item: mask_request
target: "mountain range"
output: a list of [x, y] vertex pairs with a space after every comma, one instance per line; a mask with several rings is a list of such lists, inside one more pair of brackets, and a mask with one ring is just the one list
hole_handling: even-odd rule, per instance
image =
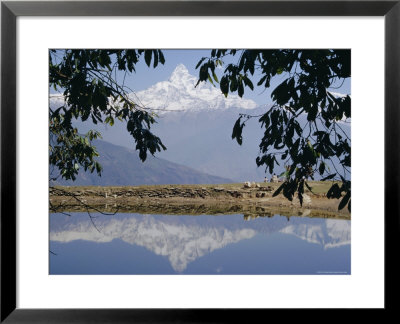
[[[251, 181], [262, 181], [266, 175], [264, 167], [257, 167], [255, 160], [259, 153], [259, 145], [264, 132], [256, 118], [249, 120], [243, 130], [243, 141], [242, 145], [231, 139], [233, 125], [241, 113], [256, 116], [265, 112], [268, 106], [259, 106], [252, 100], [240, 98], [237, 94], [229, 94], [227, 98], [222, 94], [219, 88], [207, 83], [202, 82], [196, 88], [197, 78], [189, 73], [184, 64], [179, 64], [168, 79], [157, 83], [145, 90], [130, 94], [132, 100], [151, 110], [157, 114], [157, 123], [152, 126], [151, 130], [159, 137], [168, 149], [155, 155], [159, 158], [188, 167], [203, 173], [232, 180], [236, 182]], [[105, 141], [132, 149], [134, 145], [133, 139], [126, 130], [126, 125], [118, 121], [111, 127], [100, 125], [95, 125], [88, 121], [84, 122], [77, 121], [75, 124], [82, 133], [92, 129], [100, 130]], [[60, 106], [63, 100], [62, 96], [52, 96], [50, 102], [54, 106]], [[306, 116], [300, 116], [300, 124], [306, 124]], [[278, 174], [283, 171], [283, 166], [279, 166], [274, 172]], [[343, 128], [350, 135], [350, 127], [344, 123]]]

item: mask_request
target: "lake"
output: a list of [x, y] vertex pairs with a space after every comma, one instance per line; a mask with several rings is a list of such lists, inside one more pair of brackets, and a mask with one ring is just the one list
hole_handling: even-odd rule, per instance
[[268, 217], [247, 217], [242, 214], [226, 215], [164, 215], [119, 213], [114, 215], [105, 215], [98, 213], [81, 213], [75, 212], [68, 215], [60, 213], [50, 214], [50, 234], [49, 274], [147, 274], [175, 274], [179, 275], [194, 274], [270, 274], [274, 275], [287, 274], [351, 274], [351, 220], [329, 218], [291, 217], [276, 215]]

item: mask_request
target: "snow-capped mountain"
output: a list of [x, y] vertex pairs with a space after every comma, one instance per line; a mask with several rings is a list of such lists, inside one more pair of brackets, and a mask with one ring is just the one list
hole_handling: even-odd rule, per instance
[[175, 69], [168, 80], [157, 83], [146, 90], [130, 94], [131, 98], [135, 101], [139, 100], [142, 105], [147, 108], [154, 109], [158, 113], [166, 111], [194, 111], [208, 109], [226, 109], [230, 108], [249, 109], [254, 109], [257, 105], [254, 101], [240, 98], [239, 96], [230, 94], [227, 98], [222, 94], [219, 88], [215, 87], [208, 83], [202, 82], [196, 87], [198, 78], [190, 74], [186, 67], [180, 63]]

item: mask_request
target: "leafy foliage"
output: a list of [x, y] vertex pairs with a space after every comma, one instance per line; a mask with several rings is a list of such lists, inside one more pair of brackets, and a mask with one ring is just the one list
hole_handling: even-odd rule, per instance
[[155, 123], [154, 114], [148, 109], [133, 101], [128, 94], [128, 89], [123, 83], [117, 81], [116, 72], [121, 71], [128, 73], [135, 72], [135, 67], [143, 56], [147, 66], [157, 67], [159, 63], [164, 64], [165, 60], [163, 54], [160, 50], [114, 50], [103, 49], [99, 50], [49, 50], [49, 81], [50, 87], [62, 92], [64, 99], [64, 104], [56, 109], [49, 108], [49, 124], [50, 135], [49, 160], [51, 166], [58, 168], [60, 175], [67, 180], [74, 180], [81, 167], [92, 172], [96, 171], [100, 176], [102, 168], [95, 159], [98, 154], [90, 142], [95, 138], [100, 137], [99, 133], [91, 131], [84, 135], [79, 134], [77, 128], [73, 126], [73, 120], [85, 121], [90, 118], [94, 124], [100, 123], [113, 126], [116, 119], [126, 122], [128, 131], [132, 136], [142, 161], [146, 160], [148, 151], [152, 154], [166, 148], [158, 137], [150, 131], [151, 125]]
[[[330, 180], [334, 181], [327, 198], [342, 198], [338, 209], [344, 208], [347, 204], [349, 211], [351, 204], [351, 181], [345, 179], [350, 172], [351, 162], [351, 141], [339, 124], [351, 116], [351, 99], [349, 95], [338, 96], [328, 90], [335, 84], [351, 76], [351, 63], [350, 50], [228, 50], [211, 50], [210, 57], [201, 59], [197, 65], [199, 69], [199, 78], [198, 83], [203, 81], [218, 82], [215, 72], [216, 67], [221, 66], [225, 67], [223, 75], [218, 83], [222, 93], [226, 96], [235, 91], [241, 98], [246, 88], [255, 89], [251, 79], [258, 78], [257, 86], [271, 87], [271, 79], [277, 76], [284, 79], [270, 94], [274, 104], [261, 116], [257, 116], [261, 125], [264, 129], [264, 135], [259, 146], [260, 153], [256, 160], [258, 166], [264, 165], [271, 174], [279, 162], [283, 163], [286, 170], [282, 175], [287, 179], [274, 194], [281, 193], [291, 201], [296, 193], [302, 205], [305, 186], [311, 192], [311, 188], [307, 183], [307, 179], [313, 179], [316, 174], [320, 175], [323, 181]], [[241, 115], [234, 125], [232, 136], [241, 146], [242, 140], [242, 131], [247, 121], [255, 116]], [[239, 56], [237, 63], [224, 65], [223, 59], [228, 56], [232, 57]], [[306, 125], [300, 125], [299, 116], [306, 116]], [[341, 165], [340, 173], [336, 168], [334, 161]]]

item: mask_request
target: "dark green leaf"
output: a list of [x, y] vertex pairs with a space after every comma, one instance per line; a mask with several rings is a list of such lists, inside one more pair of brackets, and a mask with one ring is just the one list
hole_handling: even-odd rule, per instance
[[199, 69], [198, 68], [206, 58], [205, 57], [201, 58], [201, 59], [197, 64], [195, 68], [195, 69]]
[[351, 194], [349, 190], [344, 197], [342, 199], [339, 204], [338, 209], [339, 210], [343, 209], [349, 201], [349, 200], [351, 196]]
[[145, 53], [145, 61], [147, 65], [148, 66], [150, 67], [151, 62], [152, 52], [151, 50], [146, 50]]
[[320, 175], [324, 175], [323, 174], [325, 170], [325, 163], [323, 162], [321, 162], [319, 166], [319, 171]]
[[280, 194], [280, 193], [286, 185], [286, 182], [283, 182], [273, 194], [272, 196], [275, 197]]

